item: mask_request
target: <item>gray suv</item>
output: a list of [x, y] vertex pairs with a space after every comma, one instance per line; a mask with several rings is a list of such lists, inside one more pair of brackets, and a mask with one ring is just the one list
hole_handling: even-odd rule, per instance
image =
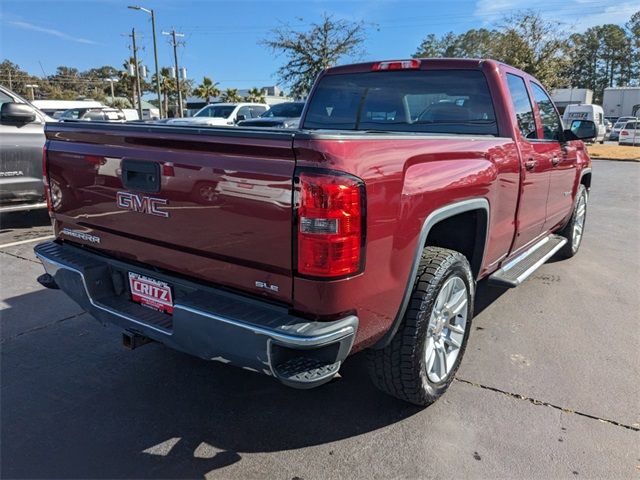
[[6, 212], [46, 208], [42, 176], [42, 154], [45, 141], [44, 130], [44, 122], [53, 120], [14, 92], [0, 86], [0, 212]]

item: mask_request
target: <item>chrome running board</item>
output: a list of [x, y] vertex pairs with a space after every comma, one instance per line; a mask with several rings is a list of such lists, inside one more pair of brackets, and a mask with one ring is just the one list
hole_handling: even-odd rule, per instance
[[498, 270], [489, 276], [489, 285], [511, 288], [517, 287], [567, 243], [567, 239], [557, 235], [551, 234], [540, 241], [521, 254], [509, 261]]

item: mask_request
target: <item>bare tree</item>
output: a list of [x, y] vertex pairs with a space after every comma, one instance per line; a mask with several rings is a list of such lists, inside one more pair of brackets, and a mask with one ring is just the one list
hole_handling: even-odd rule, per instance
[[365, 39], [365, 22], [352, 22], [334, 17], [325, 13], [319, 23], [312, 23], [307, 31], [298, 31], [287, 25], [272, 30], [271, 38], [265, 39], [260, 43], [270, 48], [276, 53], [285, 56], [287, 61], [277, 70], [277, 75], [281, 83], [290, 87], [292, 97], [301, 98], [307, 95], [316, 77], [322, 70], [335, 65], [341, 58], [349, 56], [353, 57], [362, 54], [361, 46]]

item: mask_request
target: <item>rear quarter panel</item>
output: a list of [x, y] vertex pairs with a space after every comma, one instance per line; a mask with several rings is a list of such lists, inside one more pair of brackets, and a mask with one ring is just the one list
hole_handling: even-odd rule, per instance
[[365, 268], [363, 273], [350, 279], [324, 282], [294, 278], [294, 308], [303, 312], [312, 312], [319, 316], [343, 313], [355, 310], [360, 319], [355, 349], [359, 349], [375, 343], [389, 327], [396, 317], [415, 257], [419, 234], [427, 216], [440, 207], [471, 198], [486, 198], [490, 204], [489, 233], [481, 275], [506, 255], [512, 242], [519, 185], [519, 161], [515, 143], [510, 138], [478, 137], [404, 137], [395, 135], [386, 138], [364, 137], [352, 139], [320, 138], [296, 139], [294, 145], [298, 166], [346, 171], [364, 180], [367, 194], [367, 235]]

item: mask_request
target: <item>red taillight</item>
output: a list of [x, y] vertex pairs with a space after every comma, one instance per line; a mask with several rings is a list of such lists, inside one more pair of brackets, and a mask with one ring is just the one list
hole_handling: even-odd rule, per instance
[[627, 130], [623, 130], [620, 132], [620, 136], [624, 136], [629, 135], [629, 132], [625, 131]]
[[167, 162], [162, 165], [162, 175], [168, 177], [174, 177], [175, 173], [174, 164], [170, 162]]
[[363, 266], [364, 221], [365, 208], [364, 187], [362, 181], [349, 175], [300, 172], [298, 176], [297, 227], [297, 270], [299, 274], [317, 277], [341, 277], [359, 273]]
[[96, 167], [98, 167], [105, 164], [106, 163], [106, 159], [105, 158], [101, 156], [89, 155], [85, 155], [84, 157], [84, 161], [89, 165]]
[[47, 162], [47, 147], [46, 142], [43, 148], [42, 165], [42, 175], [43, 181], [44, 195], [46, 200], [48, 211], [51, 212], [53, 211], [52, 207], [50, 190], [48, 177]]
[[374, 71], [403, 70], [419, 69], [421, 61], [417, 59], [412, 59], [410, 60], [387, 61], [374, 63], [371, 70]]

